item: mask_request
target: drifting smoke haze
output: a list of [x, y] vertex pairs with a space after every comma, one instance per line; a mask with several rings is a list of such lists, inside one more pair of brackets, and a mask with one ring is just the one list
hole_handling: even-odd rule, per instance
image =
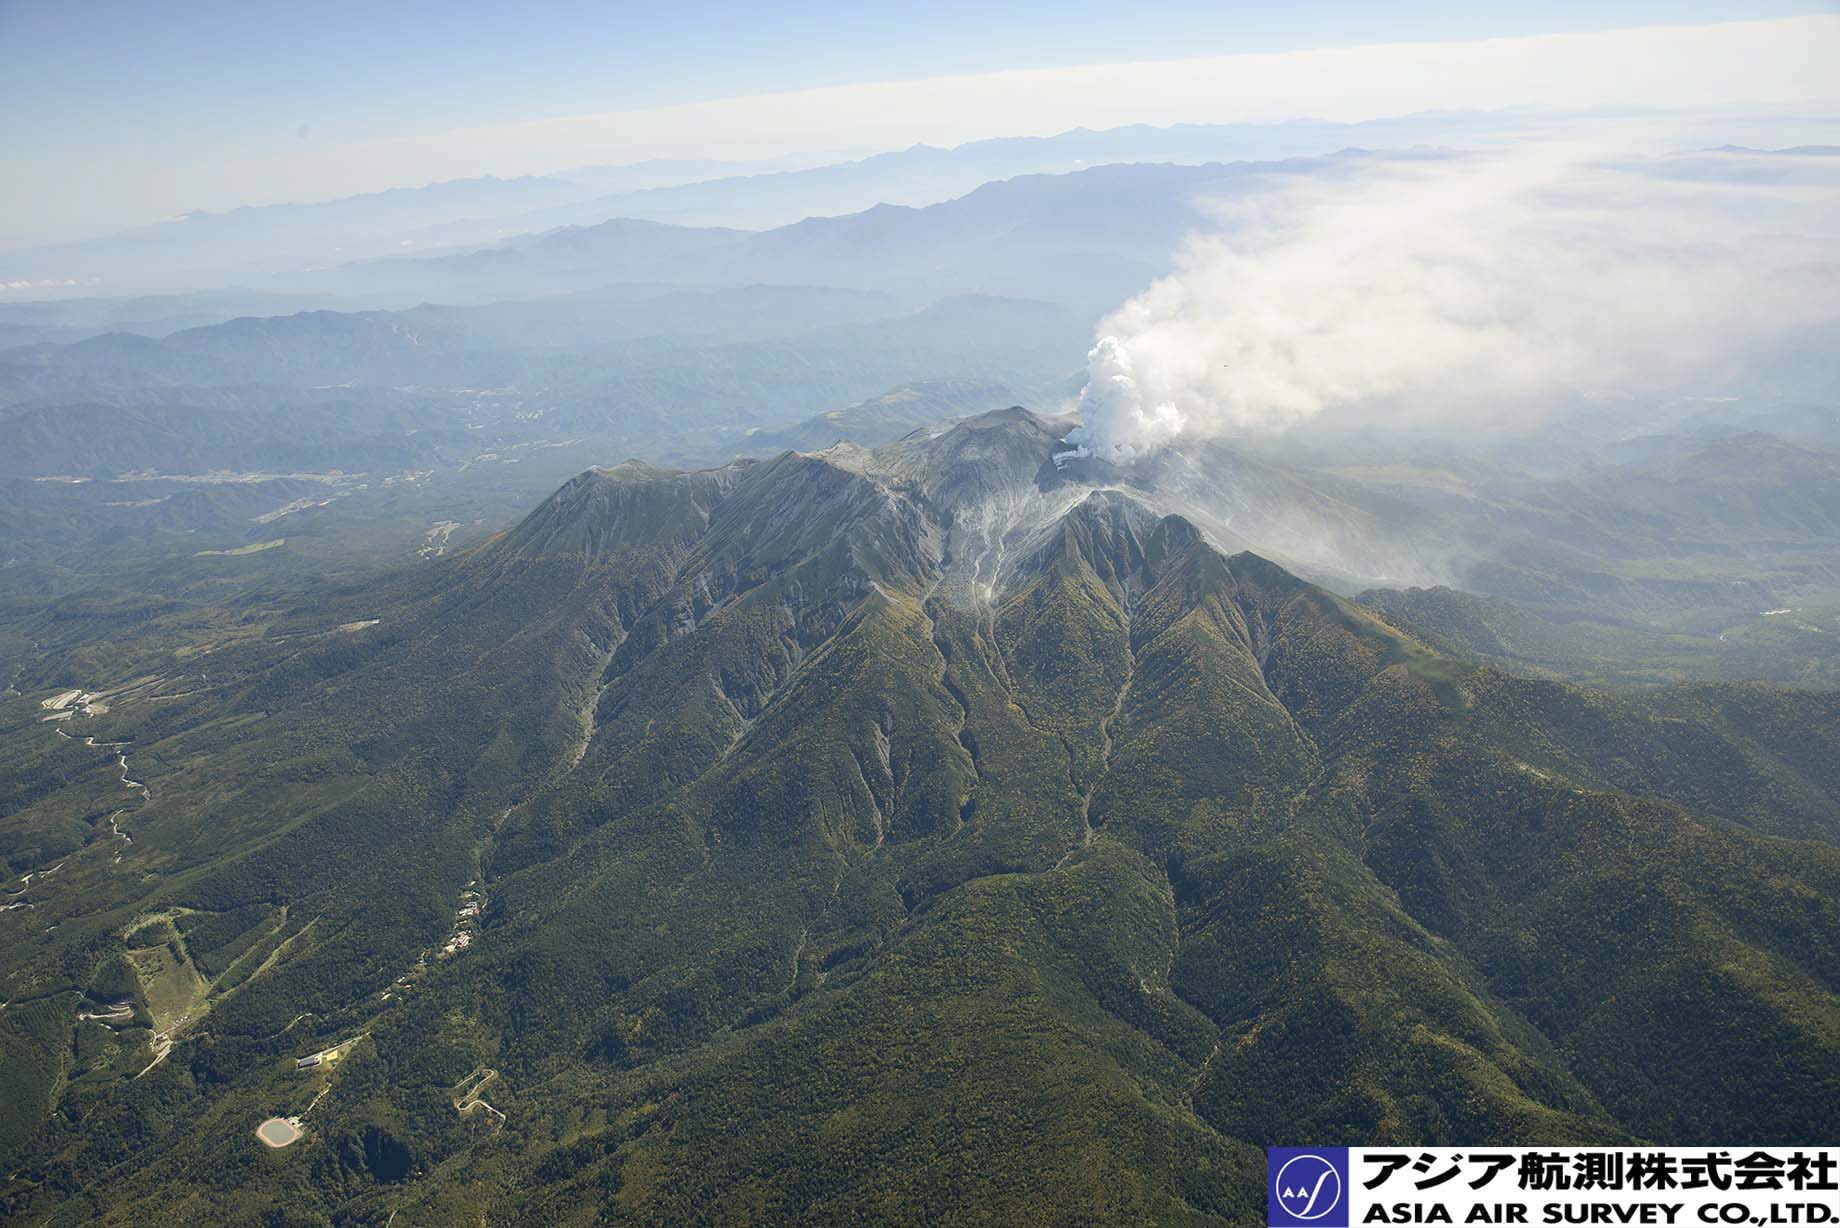
[[1363, 160], [1352, 170], [1273, 177], [1268, 190], [1219, 209], [1219, 232], [1189, 240], [1171, 273], [1102, 322], [1078, 409], [1084, 424], [1067, 438], [1083, 451], [1121, 464], [1186, 437], [1268, 435], [1327, 417], [1453, 428], [1524, 426], [1557, 407], [1735, 381], [1803, 342], [1830, 335], [1840, 310], [1835, 257], [1840, 195], [1840, 156], [1724, 152], [1654, 158], [1597, 148]]

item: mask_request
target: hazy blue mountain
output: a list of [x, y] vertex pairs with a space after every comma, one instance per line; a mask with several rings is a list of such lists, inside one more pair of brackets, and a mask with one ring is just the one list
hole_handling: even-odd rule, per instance
[[478, 244], [526, 229], [494, 221], [608, 192], [610, 188], [634, 190], [707, 177], [738, 166], [711, 161], [658, 161], [622, 167], [585, 168], [569, 174], [501, 179], [490, 176], [393, 189], [318, 202], [247, 206], [220, 213], [197, 211], [122, 234], [34, 249], [0, 253], [0, 280], [71, 282], [70, 295], [204, 289], [286, 271], [346, 262], [421, 247]]
[[1722, 628], [1728, 619], [1840, 591], [1840, 558], [1832, 549], [1840, 530], [1840, 454], [1801, 446], [1764, 433], [1720, 438], [1623, 466], [1594, 465], [1567, 477], [1535, 482], [1508, 480], [1473, 490], [1462, 533], [1471, 562], [1460, 573], [1465, 587], [1551, 611], [1587, 611], [1614, 619], [1635, 618], [1702, 632]]
[[348, 304], [335, 296], [232, 289], [127, 298], [88, 298], [0, 304], [0, 350], [44, 342], [71, 342], [110, 332], [124, 332], [157, 338], [183, 329], [204, 326], [240, 316], [286, 314], [306, 310], [337, 308]]
[[736, 441], [736, 452], [768, 457], [786, 450], [817, 451], [843, 441], [869, 447], [887, 443], [921, 427], [944, 423], [1015, 404], [1017, 397], [1004, 385], [959, 378], [920, 381], [905, 385], [845, 407], [825, 412], [780, 430], [750, 430]]
[[45, 406], [0, 417], [0, 473], [10, 476], [106, 476], [136, 472], [203, 473], [215, 470], [282, 473], [341, 469], [404, 468], [436, 459], [465, 440], [458, 423], [444, 431], [417, 426], [415, 419], [379, 411], [375, 405], [293, 404], [284, 413], [261, 413], [183, 405], [126, 406], [87, 404]]
[[919, 208], [885, 204], [839, 217], [817, 217], [758, 233], [678, 227], [622, 219], [590, 227], [560, 229], [461, 255], [392, 259], [339, 268], [285, 284], [330, 293], [415, 293], [449, 301], [546, 295], [561, 290], [625, 282], [828, 285], [893, 293], [919, 303], [950, 294], [1021, 296], [1050, 300], [1095, 319], [1167, 271], [1172, 253], [1187, 234], [1215, 224], [1210, 204], [1259, 189], [1270, 175], [1330, 174], [1378, 154], [1348, 154], [1337, 158], [1190, 166], [1159, 164], [1101, 166], [1069, 174], [1029, 175], [983, 185], [954, 200]]
[[1079, 129], [1049, 137], [999, 138], [942, 149], [922, 145], [841, 163], [811, 166], [809, 160], [780, 159], [760, 164], [671, 159], [500, 180], [491, 176], [398, 188], [321, 202], [251, 206], [218, 213], [199, 211], [123, 234], [0, 255], [0, 280], [72, 284], [40, 294], [63, 297], [206, 289], [278, 273], [322, 268], [414, 250], [463, 250], [510, 236], [629, 218], [707, 227], [771, 228], [809, 217], [852, 213], [880, 203], [922, 206], [948, 200], [989, 181], [1122, 162], [1198, 163], [1324, 155], [1342, 148], [1465, 143], [1561, 121], [1511, 113], [1425, 114], [1349, 125], [1307, 120], [1270, 124], [1134, 126], [1098, 132]]
[[[569, 227], [511, 238], [491, 247], [439, 256], [383, 259], [298, 275], [280, 282], [291, 287], [367, 295], [415, 295], [427, 300], [454, 303], [478, 303], [518, 297], [542, 297], [624, 283], [679, 283], [701, 279], [671, 274], [712, 252], [728, 251], [746, 232], [716, 228], [693, 228], [633, 219], [617, 219], [586, 227]], [[710, 279], [730, 284], [769, 280], [742, 275]], [[794, 285], [824, 284], [821, 277], [792, 278]]]
[[825, 166], [723, 177], [617, 193], [511, 220], [531, 224], [579, 224], [610, 216], [643, 218], [689, 225], [766, 229], [811, 217], [856, 212], [881, 203], [921, 207], [959, 196], [986, 182], [1030, 174], [1058, 174], [1115, 163], [1209, 163], [1325, 155], [1349, 147], [1404, 147], [1479, 142], [1529, 124], [1559, 122], [1553, 117], [1478, 112], [1419, 115], [1355, 123], [1303, 119], [1272, 123], [1134, 125], [1099, 131], [1076, 129], [1046, 137], [995, 138], [944, 148], [922, 145]]

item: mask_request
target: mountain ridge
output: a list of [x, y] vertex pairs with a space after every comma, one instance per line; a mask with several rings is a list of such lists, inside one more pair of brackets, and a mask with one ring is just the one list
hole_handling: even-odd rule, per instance
[[[1330, 1143], [1656, 1141], [1820, 1128], [1835, 1090], [1840, 936], [1840, 783], [1806, 731], [1840, 728], [1835, 695], [1750, 686], [1617, 694], [1514, 674], [1454, 653], [1167, 510], [1154, 482], [1052, 463], [1065, 425], [1012, 407], [868, 449], [853, 444], [691, 472], [634, 461], [579, 474], [516, 525], [454, 555], [247, 626], [212, 651], [207, 681], [166, 645], [147, 645], [139, 691], [106, 678], [108, 711], [45, 725], [37, 691], [0, 705], [9, 732], [57, 757], [84, 749], [61, 731], [125, 743], [147, 788], [126, 847], [77, 817], [109, 812], [54, 787], [20, 811], [7, 850], [15, 865], [64, 865], [8, 893], [33, 907], [0, 913], [9, 1004], [0, 1017], [8, 1069], [27, 1070], [0, 1143], [27, 1175], [1, 1192], [9, 1216], [123, 1222], [167, 1204], [206, 1154], [219, 1178], [195, 1199], [201, 1223], [285, 1204], [328, 1216], [438, 1223], [474, 1213], [669, 1223], [746, 1202], [768, 1218], [1244, 1222], [1261, 1206], [1261, 1148], [1305, 1136]], [[125, 992], [172, 1046], [160, 1061], [149, 1028], [76, 1021], [78, 1002]], [[253, 1123], [282, 1110], [305, 1114], [306, 1138], [278, 1158], [252, 1138]], [[295, 1076], [292, 1056], [365, 1036], [322, 1086]], [[484, 1068], [503, 1119], [460, 1116], [453, 1093]], [[166, 925], [201, 1001], [176, 1014]], [[264, 961], [244, 979], [214, 972], [246, 949]], [[455, 920], [462, 890], [485, 895], [477, 922]], [[325, 1180], [299, 1184], [298, 1156]]]

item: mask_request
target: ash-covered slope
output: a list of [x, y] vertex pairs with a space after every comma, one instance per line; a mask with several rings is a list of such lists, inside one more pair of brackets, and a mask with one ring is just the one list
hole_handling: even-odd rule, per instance
[[[0, 1012], [5, 1059], [35, 1073], [5, 1135], [9, 1214], [125, 1222], [183, 1198], [203, 1224], [273, 1208], [353, 1222], [558, 1221], [693, 1223], [742, 1207], [770, 1222], [1245, 1222], [1258, 1216], [1262, 1146], [1297, 1139], [1395, 1143], [1775, 1136], [1820, 1131], [1840, 1074], [1832, 1022], [1840, 1008], [1840, 781], [1805, 739], [1840, 740], [1834, 696], [1728, 687], [1621, 697], [1520, 678], [1446, 654], [1163, 506], [1155, 482], [1052, 461], [1063, 426], [1011, 409], [871, 450], [847, 446], [687, 475], [632, 463], [580, 476], [514, 530], [392, 587], [331, 596], [296, 642], [225, 647], [202, 694], [78, 719], [131, 744], [151, 788], [119, 865], [86, 844], [6, 914], [9, 986], [31, 981], [33, 1012]], [[148, 1037], [113, 1028], [106, 1052], [75, 1009], [124, 983], [116, 959], [152, 915], [197, 938], [203, 1005], [176, 1020], [150, 958], [135, 958], [126, 989], [164, 1024], [172, 1054], [135, 1079]], [[1364, 532], [1381, 511], [1316, 491], [1310, 524]], [[305, 1113], [306, 1137], [282, 1154], [262, 1151], [253, 1125], [280, 1110]], [[290, 1058], [359, 1034], [366, 1038], [331, 1076], [296, 1076]], [[263, 955], [242, 978], [207, 974], [239, 942]], [[482, 917], [455, 924], [464, 889], [484, 892]], [[379, 625], [347, 632], [360, 601]]]

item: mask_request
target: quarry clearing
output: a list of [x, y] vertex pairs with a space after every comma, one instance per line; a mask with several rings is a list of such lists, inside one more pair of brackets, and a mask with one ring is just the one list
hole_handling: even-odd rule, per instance
[[134, 1008], [131, 1001], [123, 999], [105, 1003], [99, 1011], [80, 1010], [75, 1017], [80, 1021], [92, 1021], [108, 1024], [130, 1022], [134, 1015]]
[[169, 474], [150, 469], [121, 474], [109, 479], [114, 482], [158, 481], [197, 484], [249, 484], [283, 480], [290, 480], [338, 485], [365, 477], [365, 473], [348, 473], [338, 470], [316, 473], [297, 472], [293, 473], [249, 472], [219, 470], [201, 474]]
[[266, 525], [286, 516], [299, 512], [328, 506], [336, 499], [351, 492], [340, 490], [327, 499], [300, 498], [252, 518], [252, 522], [259, 525]]
[[286, 538], [278, 538], [270, 541], [226, 549], [212, 549], [195, 552], [194, 557], [238, 557], [251, 555], [284, 546]]
[[434, 523], [425, 535], [424, 543], [418, 550], [418, 556], [425, 558], [436, 558], [446, 554], [451, 537], [461, 526], [457, 521], [445, 520]]

